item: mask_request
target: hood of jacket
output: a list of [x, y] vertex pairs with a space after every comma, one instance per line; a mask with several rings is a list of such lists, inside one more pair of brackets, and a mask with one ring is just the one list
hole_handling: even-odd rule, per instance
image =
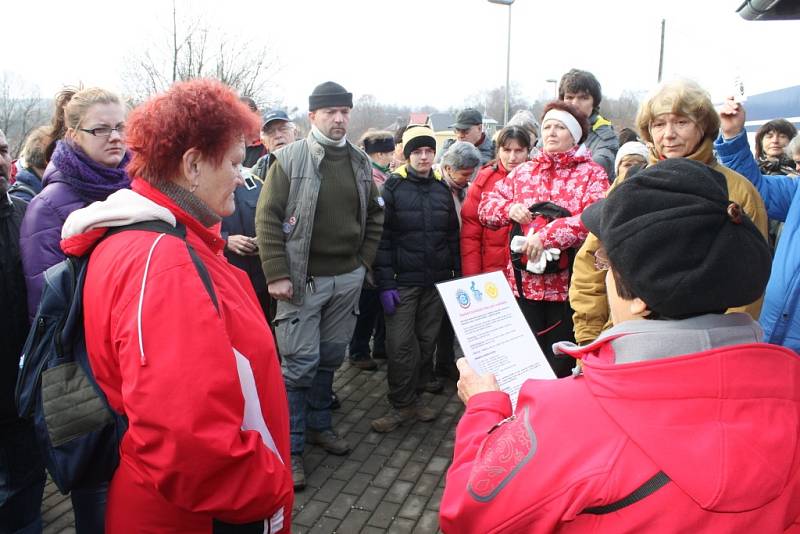
[[758, 342], [762, 331], [745, 313], [709, 316], [682, 321], [628, 321], [607, 331], [591, 344], [583, 347], [567, 344], [556, 344], [557, 350], [581, 358], [587, 386], [602, 407], [627, 435], [688, 495], [703, 509], [716, 512], [741, 512], [761, 507], [779, 497], [792, 475], [792, 467], [798, 452], [798, 436], [800, 432], [800, 359], [788, 349]]
[[17, 173], [16, 177], [16, 181], [28, 186], [36, 193], [40, 192], [42, 188], [42, 180], [37, 176], [32, 171], [27, 168], [23, 168]]
[[[203, 228], [200, 223], [178, 208], [168, 197], [146, 182], [135, 179], [133, 190], [122, 189], [112, 194], [104, 201], [95, 202], [85, 207], [72, 212], [63, 225], [61, 247], [66, 254], [74, 256], [83, 256], [103, 237], [107, 229], [147, 221], [160, 220], [175, 226], [178, 219], [186, 225], [188, 220], [193, 220], [197, 224], [192, 226]], [[219, 224], [214, 227], [219, 230]]]

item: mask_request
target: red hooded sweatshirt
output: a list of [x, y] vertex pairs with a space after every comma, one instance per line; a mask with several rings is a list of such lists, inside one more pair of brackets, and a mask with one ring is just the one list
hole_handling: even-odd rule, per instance
[[[672, 339], [635, 331], [665, 321], [631, 321], [609, 330], [592, 345], [561, 350], [583, 359], [583, 374], [553, 381], [528, 381], [522, 388], [513, 419], [508, 395], [496, 391], [472, 396], [457, 429], [454, 461], [448, 473], [440, 511], [442, 531], [449, 533], [525, 533], [576, 532], [641, 533], [702, 532], [775, 533], [800, 531], [800, 358], [785, 348], [756, 342], [719, 346], [712, 342], [721, 329], [703, 329], [677, 334], [683, 338], [694, 337], [710, 349], [674, 356], [663, 354]], [[669, 478], [665, 485], [639, 501], [612, 512], [598, 515], [584, 512], [589, 508], [618, 503], [661, 471]], [[731, 314], [738, 317], [727, 319], [754, 331], [760, 328], [743, 314]], [[659, 354], [648, 359], [618, 359], [636, 352]]]
[[130, 425], [121, 443], [121, 461], [109, 489], [106, 526], [111, 533], [171, 532], [211, 533], [213, 518], [230, 523], [264, 522], [266, 532], [289, 532], [293, 497], [288, 426], [288, 404], [273, 340], [247, 275], [228, 264], [222, 253], [224, 243], [219, 234], [219, 225], [207, 229], [160, 191], [137, 179], [132, 189], [113, 194], [108, 199], [72, 213], [64, 225], [62, 247], [68, 254], [82, 255], [91, 248], [109, 227], [156, 219], [174, 223], [176, 219], [187, 227], [187, 240], [196, 251], [210, 274], [219, 305], [217, 312], [181, 238], [144, 231], [126, 231], [101, 242], [91, 254], [84, 291], [85, 332], [90, 361], [97, 380], [114, 409], [127, 416]]

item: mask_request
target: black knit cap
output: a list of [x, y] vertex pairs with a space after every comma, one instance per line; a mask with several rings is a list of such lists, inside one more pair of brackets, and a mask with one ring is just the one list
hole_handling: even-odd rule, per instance
[[393, 152], [395, 148], [395, 142], [393, 136], [384, 137], [373, 139], [364, 139], [364, 151], [368, 154]]
[[723, 310], [752, 303], [762, 295], [770, 275], [771, 255], [764, 237], [738, 205], [729, 200], [725, 176], [706, 165], [684, 158], [673, 158], [662, 161], [627, 178], [604, 199], [597, 202], [582, 212], [581, 218], [586, 227], [599, 238], [605, 248], [610, 261], [634, 295], [642, 299], [650, 309], [665, 317], [679, 317]]
[[316, 86], [309, 97], [309, 111], [314, 111], [321, 108], [332, 107], [353, 107], [353, 95], [342, 86], [332, 81], [328, 81]]

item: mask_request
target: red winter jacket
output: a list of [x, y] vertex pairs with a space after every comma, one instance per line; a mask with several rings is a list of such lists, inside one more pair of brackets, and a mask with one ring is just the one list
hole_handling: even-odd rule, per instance
[[[510, 224], [509, 211], [513, 204], [520, 203], [527, 207], [539, 202], [549, 201], [569, 211], [573, 216], [556, 219], [539, 230], [537, 234], [546, 249], [556, 248], [562, 251], [580, 246], [589, 233], [580, 220], [580, 214], [587, 206], [604, 197], [608, 186], [608, 179], [603, 168], [591, 160], [591, 154], [576, 147], [566, 152], [552, 154], [542, 151], [531, 160], [518, 166], [484, 195], [478, 209], [480, 222], [492, 228], [506, 227]], [[508, 261], [504, 270], [515, 295], [531, 300], [563, 302], [568, 299], [569, 270], [548, 274], [522, 273], [522, 284], [524, 295], [518, 295], [512, 264]]]
[[231, 523], [269, 521], [271, 532], [290, 531], [293, 490], [290, 462], [287, 399], [274, 343], [247, 275], [226, 262], [218, 225], [207, 229], [162, 193], [142, 180], [135, 180], [132, 191], [124, 191], [72, 214], [65, 224], [64, 251], [82, 255], [105, 232], [105, 228], [147, 219], [177, 220], [187, 227], [187, 238], [209, 272], [219, 304], [218, 314], [181, 238], [144, 231], [126, 231], [101, 242], [91, 255], [84, 291], [86, 341], [92, 368], [112, 407], [127, 416], [130, 425], [121, 443], [121, 461], [110, 486], [107, 508], [106, 531], [116, 533], [163, 532], [211, 533], [212, 518]]
[[[581, 532], [624, 533], [800, 533], [800, 358], [787, 348], [760, 343], [731, 345], [685, 355], [621, 364], [613, 363], [612, 335], [570, 353], [583, 358], [583, 375], [550, 381], [530, 380], [523, 385], [513, 419], [508, 394], [488, 391], [471, 397], [457, 429], [453, 464], [449, 470], [440, 509], [440, 522], [443, 532], [460, 534]], [[665, 485], [639, 501], [607, 514], [582, 513], [587, 509], [617, 503], [661, 471], [669, 477]]]
[[461, 244], [462, 272], [464, 276], [469, 276], [492, 271], [504, 271], [510, 260], [509, 238], [510, 224], [494, 229], [485, 226], [479, 221], [478, 210], [483, 194], [493, 191], [496, 183], [505, 178], [508, 172], [499, 161], [482, 168], [467, 190], [467, 195], [461, 209]]

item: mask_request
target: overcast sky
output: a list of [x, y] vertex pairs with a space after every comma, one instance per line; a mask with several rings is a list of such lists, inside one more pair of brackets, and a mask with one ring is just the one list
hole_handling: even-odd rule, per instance
[[[480, 0], [260, 0], [178, 0], [179, 10], [205, 14], [214, 24], [260, 46], [270, 46], [282, 67], [274, 78], [276, 96], [291, 107], [307, 108], [307, 96], [315, 84], [331, 79], [342, 84], [356, 95], [372, 94], [381, 102], [415, 106], [430, 105], [442, 108], [459, 105], [479, 91], [505, 84], [507, 8]], [[618, 96], [624, 89], [643, 94], [653, 88], [657, 80], [660, 20], [666, 18], [666, 46], [664, 78], [690, 77], [707, 87], [716, 101], [731, 92], [735, 77], [741, 76], [747, 95], [798, 83], [793, 61], [800, 22], [747, 22], [734, 12], [742, 0], [558, 0], [517, 0], [512, 9], [511, 78], [531, 101], [553, 92], [553, 84], [545, 83], [574, 67], [594, 71], [608, 96]], [[126, 59], [164, 36], [171, 17], [171, 3], [166, 0], [84, 0], [68, 2], [61, 0], [3, 0], [4, 51], [0, 67], [37, 87], [43, 96], [51, 96], [63, 84], [99, 85], [125, 92], [121, 77]]]

